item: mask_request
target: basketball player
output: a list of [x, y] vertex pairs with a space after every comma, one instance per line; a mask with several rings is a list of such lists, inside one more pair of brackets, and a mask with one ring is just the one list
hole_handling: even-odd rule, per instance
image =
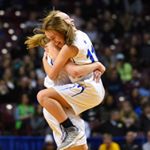
[[[80, 139], [71, 147], [66, 150], [86, 150], [88, 149], [85, 132], [85, 128], [84, 121], [78, 116], [77, 116], [74, 114], [72, 109], [65, 109], [64, 107], [65, 112], [66, 112], [70, 119], [73, 123], [75, 125], [83, 132], [84, 132], [84, 136]], [[34, 47], [39, 45], [40, 46], [45, 47], [45, 52], [47, 53], [48, 57], [48, 61], [49, 65], [53, 65], [52, 61], [55, 60], [55, 59], [59, 52], [50, 42], [45, 45], [44, 42], [44, 36], [39, 34], [32, 36], [32, 45], [30, 42], [30, 44], [29, 43], [31, 39], [30, 40], [26, 42], [30, 45], [29, 48], [34, 48]], [[43, 109], [43, 113], [45, 118], [53, 132], [53, 136], [58, 147], [61, 143], [62, 132], [58, 121], [49, 113], [48, 113], [46, 109]], [[55, 85], [61, 85], [69, 83], [71, 83], [70, 79], [68, 77], [67, 73], [63, 71], [62, 70], [57, 80], [53, 81], [47, 76], [46, 75], [44, 83], [45, 87], [49, 88]], [[100, 78], [100, 73], [99, 76], [95, 76], [95, 78], [94, 79], [98, 81]], [[78, 66], [74, 64], [71, 64], [73, 67], [78, 69]], [[90, 65], [85, 65], [83, 69], [82, 70], [85, 71], [85, 66], [88, 67], [90, 67]], [[80, 69], [81, 71], [81, 66], [80, 65]], [[42, 41], [43, 38], [43, 42]], [[43, 43], [43, 45], [41, 44]], [[92, 67], [94, 67], [93, 65]]]
[[[78, 116], [77, 116], [74, 114], [72, 109], [65, 109], [64, 107], [65, 112], [66, 112], [70, 119], [73, 123], [75, 125], [84, 133], [84, 136], [80, 139], [71, 147], [66, 150], [87, 150], [88, 148], [86, 139], [85, 130], [85, 125], [83, 120]], [[59, 147], [61, 143], [62, 139], [62, 133], [61, 128], [58, 121], [45, 109], [43, 109], [43, 113], [46, 120], [53, 132], [53, 135], [57, 146]], [[47, 75], [44, 83], [45, 87], [49, 88], [53, 86], [54, 86], [54, 84], [60, 85], [68, 83], [71, 83], [68, 77], [68, 76], [65, 72], [61, 72], [57, 80], [58, 81], [53, 82]], [[55, 59], [58, 53], [57, 49], [51, 46], [53, 45], [50, 43], [48, 43], [45, 49], [47, 50], [48, 55], [48, 59], [49, 65], [52, 65], [52, 56], [54, 61], [54, 59]]]
[[[78, 115], [83, 112], [98, 105], [102, 102], [104, 95], [104, 89], [101, 80], [98, 82], [93, 81], [93, 73], [90, 73], [95, 70], [99, 70], [103, 74], [106, 68], [100, 63], [93, 70], [89, 67], [88, 71], [88, 75], [83, 72], [74, 74], [73, 76], [69, 75], [72, 84], [67, 84], [60, 86], [54, 86], [51, 88], [45, 89], [39, 92], [37, 96], [39, 103], [57, 120], [62, 127], [64, 137], [62, 142], [58, 149], [65, 149], [72, 146], [76, 141], [84, 136], [84, 133], [80, 131], [80, 129], [75, 126], [64, 111], [64, 108], [69, 108], [73, 109], [74, 113]], [[55, 60], [53, 66], [49, 67], [47, 60], [47, 56], [43, 57], [43, 62], [46, 72], [51, 79], [55, 81], [57, 78], [60, 72], [67, 63], [70, 60], [76, 64], [84, 66], [86, 64], [91, 64], [98, 61], [91, 42], [87, 35], [81, 31], [77, 30], [76, 28], [69, 24], [68, 24], [59, 16], [57, 11], [53, 11], [44, 19], [41, 31], [45, 33], [46, 37], [59, 49], [59, 53]], [[68, 69], [73, 71], [73, 68]]]

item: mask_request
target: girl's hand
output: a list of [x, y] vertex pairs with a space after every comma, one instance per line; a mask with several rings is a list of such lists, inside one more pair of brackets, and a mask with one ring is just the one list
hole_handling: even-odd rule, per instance
[[98, 62], [96, 62], [97, 68], [96, 66], [96, 70], [99, 70], [101, 73], [101, 75], [105, 72], [106, 68], [105, 67], [102, 63]]
[[93, 73], [93, 80], [97, 82], [95, 83], [98, 83], [100, 79], [102, 74], [99, 70], [95, 70]]

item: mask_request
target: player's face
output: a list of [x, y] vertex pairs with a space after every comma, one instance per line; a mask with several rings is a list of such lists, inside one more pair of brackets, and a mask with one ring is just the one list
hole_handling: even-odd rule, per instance
[[65, 40], [64, 35], [58, 32], [53, 30], [48, 30], [50, 31], [45, 31], [45, 34], [46, 36], [56, 47], [61, 48], [62, 48], [65, 43]]
[[60, 12], [56, 15], [62, 18], [67, 24], [70, 24], [74, 26], [74, 20], [71, 18], [66, 14], [62, 12]]

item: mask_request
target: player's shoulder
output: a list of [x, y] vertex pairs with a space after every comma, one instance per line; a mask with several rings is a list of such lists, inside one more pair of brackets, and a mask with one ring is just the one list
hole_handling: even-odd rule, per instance
[[78, 30], [77, 29], [75, 38], [74, 42], [76, 42], [80, 43], [84, 42], [85, 44], [90, 42], [90, 40], [87, 34], [84, 32], [80, 30]]
[[[77, 38], [79, 35], [80, 37], [86, 36], [88, 35], [84, 32], [80, 30], [77, 30], [75, 33]], [[82, 35], [83, 36], [81, 36], [81, 35]]]

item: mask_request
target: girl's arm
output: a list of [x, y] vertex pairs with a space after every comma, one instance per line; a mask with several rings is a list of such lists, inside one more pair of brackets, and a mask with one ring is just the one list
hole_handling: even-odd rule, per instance
[[73, 57], [78, 53], [78, 49], [76, 47], [72, 46], [70, 46], [64, 45], [62, 49], [59, 52], [54, 62], [53, 66], [50, 66], [47, 61], [47, 55], [45, 52], [43, 59], [43, 65], [46, 72], [50, 79], [54, 80], [57, 79], [58, 76], [60, 71], [62, 70], [69, 60], [69, 59]]
[[93, 72], [97, 70], [102, 73], [101, 74], [101, 75], [105, 72], [105, 68], [103, 64], [99, 62], [96, 62], [91, 64], [81, 65], [77, 65], [71, 62], [68, 62], [65, 66], [65, 70], [69, 75], [73, 77], [78, 77], [76, 78], [80, 77], [85, 76], [88, 74]]
[[[99, 66], [99, 62], [97, 62], [90, 64], [84, 65], [80, 65], [80, 66], [75, 64], [70, 61], [71, 62], [68, 62], [65, 66], [65, 68], [64, 68], [68, 75], [72, 76], [73, 77], [78, 77], [76, 78], [80, 77], [85, 76], [88, 74], [93, 72], [94, 73], [93, 76], [94, 77], [93, 80], [96, 80], [94, 81], [99, 82], [100, 78], [104, 71], [105, 70], [101, 71], [98, 70]], [[52, 67], [48, 64], [47, 59], [47, 54], [44, 54], [43, 59], [44, 71], [45, 69], [46, 74], [48, 74], [51, 68]]]
[[[68, 75], [72, 76], [73, 77], [78, 77], [76, 78], [84, 76], [90, 73], [95, 71], [95, 69], [98, 75], [98, 70], [101, 74], [102, 76], [103, 72], [104, 74], [105, 68], [100, 62], [96, 62], [91, 64], [83, 65], [77, 65], [70, 61], [69, 61], [65, 64], [64, 68]], [[45, 49], [48, 53], [49, 56], [54, 60], [56, 59], [59, 53], [59, 50], [55, 47], [54, 46], [50, 41], [46, 46]], [[49, 63], [48, 65], [46, 58], [44, 62], [43, 60], [44, 67], [47, 74], [49, 73], [51, 68], [50, 69]]]

